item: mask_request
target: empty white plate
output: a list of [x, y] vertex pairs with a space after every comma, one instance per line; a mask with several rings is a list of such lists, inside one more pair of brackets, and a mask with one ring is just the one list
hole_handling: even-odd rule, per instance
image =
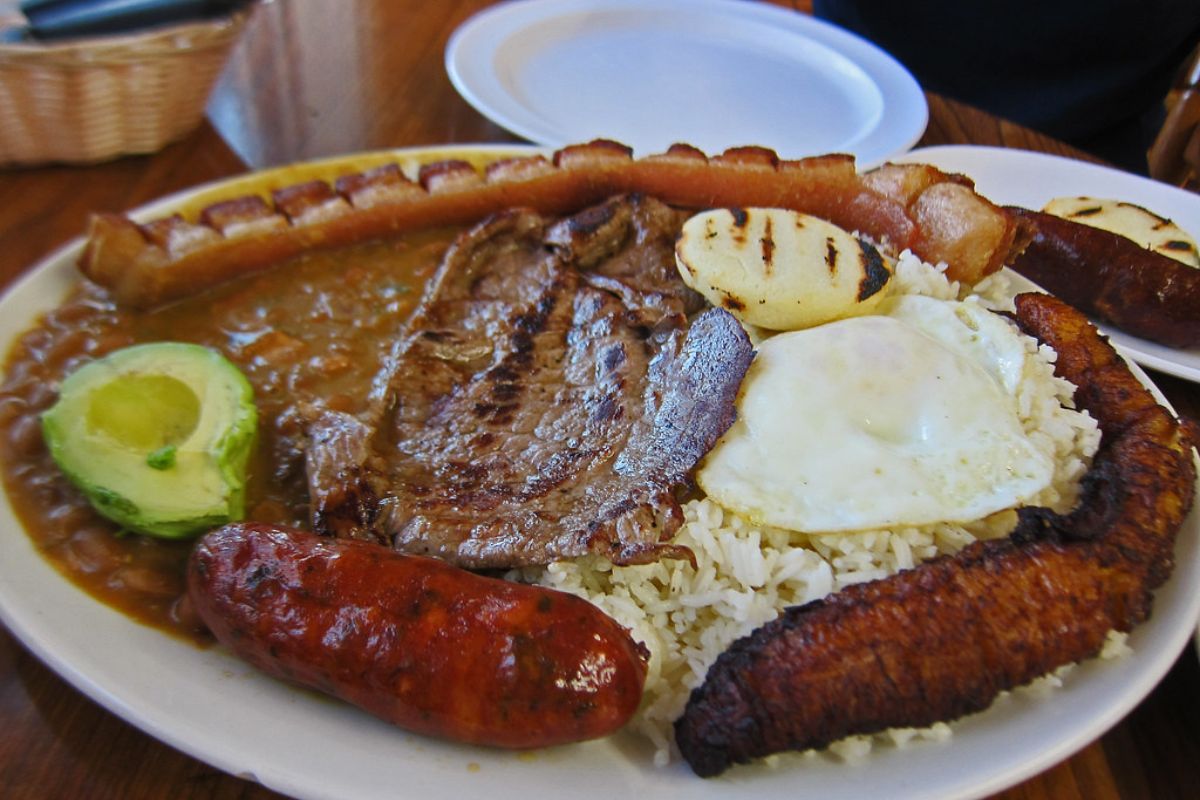
[[739, 145], [763, 145], [788, 158], [832, 152], [853, 152], [865, 167], [910, 149], [924, 131], [929, 114], [923, 93], [911, 75], [889, 55], [857, 36], [806, 15], [776, 6], [733, 0], [518, 0], [489, 8], [468, 20], [451, 36], [446, 53], [446, 70], [459, 93], [483, 114], [510, 131], [541, 145], [560, 146], [601, 137], [625, 142], [639, 155], [659, 152], [680, 141], [712, 153]]

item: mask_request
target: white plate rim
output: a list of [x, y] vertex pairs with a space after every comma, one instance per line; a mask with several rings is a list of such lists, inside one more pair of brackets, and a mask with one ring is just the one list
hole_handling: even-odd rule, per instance
[[[1172, 218], [1194, 237], [1200, 240], [1200, 196], [1170, 185], [1117, 169], [1056, 155], [1017, 149], [970, 145], [942, 145], [916, 149], [891, 160], [898, 162], [928, 163], [943, 169], [963, 173], [975, 181], [977, 191], [997, 203], [1022, 206], [1037, 209], [1054, 196], [1077, 194], [1118, 199], [1142, 205], [1158, 214]], [[1200, 348], [1172, 348], [1099, 323], [1100, 327], [1118, 349], [1143, 366], [1200, 384]], [[1064, 187], [1057, 195], [1049, 195], [1044, 187], [1048, 184]], [[1106, 195], [1097, 194], [1098, 190], [1111, 192]]]
[[[951, 742], [882, 749], [864, 766], [836, 763], [824, 756], [796, 757], [798, 763], [779, 770], [766, 765], [735, 769], [720, 779], [698, 780], [679, 764], [662, 770], [650, 766], [646, 753], [615, 739], [540, 752], [530, 758], [420, 739], [380, 723], [352, 709], [265, 678], [220, 649], [203, 650], [138, 623], [96, 601], [59, 575], [37, 552], [18, 525], [6, 495], [0, 503], [0, 618], [21, 642], [63, 678], [104, 707], [158, 739], [228, 773], [259, 781], [274, 790], [302, 798], [449, 797], [487, 793], [496, 798], [526, 798], [531, 783], [586, 799], [628, 790], [653, 800], [683, 791], [700, 798], [777, 798], [815, 790], [830, 798], [850, 798], [875, 791], [891, 797], [972, 798], [998, 792], [1064, 759], [1109, 729], [1157, 684], [1191, 636], [1200, 607], [1200, 594], [1187, 590], [1200, 582], [1200, 516], [1193, 510], [1180, 534], [1175, 575], [1156, 594], [1155, 615], [1131, 635], [1134, 656], [1109, 663], [1090, 662], [1077, 667], [1062, 690], [1045, 700], [1016, 693], [1000, 699], [991, 710], [961, 721]], [[53, 305], [75, 279], [73, 264], [82, 246], [78, 240], [48, 256], [0, 300], [0, 340], [8, 351], [14, 338], [38, 313]], [[179, 193], [140, 210], [143, 215], [186, 204], [196, 194], [243, 180], [236, 178]], [[328, 752], [330, 740], [342, 744], [333, 759]], [[392, 152], [416, 159], [422, 149]], [[1047, 738], [1041, 731], [1057, 724], [1058, 733]]]
[[[683, 26], [708, 16], [725, 20], [729, 36], [741, 25], [766, 24], [779, 31], [829, 49], [853, 62], [880, 91], [883, 110], [866, 139], [845, 149], [857, 155], [860, 166], [873, 166], [912, 147], [923, 133], [928, 121], [928, 104], [918, 83], [902, 64], [874, 44], [846, 30], [812, 16], [778, 6], [734, 0], [512, 0], [483, 9], [461, 24], [448, 39], [444, 60], [448, 76], [455, 89], [475, 109], [508, 131], [545, 146], [560, 147], [580, 137], [559, 134], [555, 123], [527, 109], [495, 76], [494, 60], [508, 38], [545, 21], [585, 12], [623, 12], [646, 13], [660, 10], [678, 13]], [[784, 152], [785, 147], [775, 146], [788, 159], [820, 152]], [[627, 141], [640, 156], [640, 141]], [[731, 147], [755, 142], [730, 142]]]

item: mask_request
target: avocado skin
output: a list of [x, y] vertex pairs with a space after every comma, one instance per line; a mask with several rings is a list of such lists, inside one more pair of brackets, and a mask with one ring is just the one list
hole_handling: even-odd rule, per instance
[[[257, 415], [252, 388], [241, 371], [216, 350], [198, 345], [162, 341], [121, 349], [82, 367], [63, 380], [58, 401], [42, 415], [43, 436], [56, 463], [99, 513], [131, 532], [172, 539], [186, 539], [245, 516], [246, 465], [256, 443]], [[163, 374], [179, 379], [204, 399], [196, 432], [178, 447], [176, 463], [170, 470], [155, 469], [145, 462], [147, 454], [116, 446], [112, 441], [89, 432], [85, 423], [90, 392], [121, 376]]]

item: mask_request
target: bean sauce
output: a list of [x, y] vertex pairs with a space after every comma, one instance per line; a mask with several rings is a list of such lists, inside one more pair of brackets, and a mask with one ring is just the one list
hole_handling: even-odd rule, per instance
[[259, 415], [259, 433], [247, 476], [247, 519], [307, 527], [309, 521], [302, 446], [301, 409], [308, 405], [356, 413], [365, 409], [369, 388], [455, 231], [442, 229], [305, 255], [274, 268], [163, 309], [140, 313], [118, 308], [103, 289], [83, 280], [69, 298], [18, 339], [9, 355], [0, 389], [0, 457], [8, 497], [32, 542], [55, 567], [95, 597], [145, 623], [192, 638], [203, 638], [200, 626], [186, 603], [184, 569], [192, 544], [129, 533], [98, 515], [53, 463], [41, 434], [40, 414], [54, 403], [61, 380], [84, 363], [131, 344], [158, 341], [188, 341], [217, 348], [242, 370], [254, 388]]

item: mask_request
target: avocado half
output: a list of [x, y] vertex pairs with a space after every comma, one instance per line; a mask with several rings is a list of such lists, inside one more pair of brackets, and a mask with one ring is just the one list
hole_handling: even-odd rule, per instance
[[127, 347], [82, 367], [62, 381], [58, 402], [42, 415], [43, 434], [55, 462], [101, 514], [132, 531], [168, 538], [186, 538], [244, 516], [246, 468], [258, 426], [252, 387], [238, 368], [213, 349], [193, 344], [166, 342]]

